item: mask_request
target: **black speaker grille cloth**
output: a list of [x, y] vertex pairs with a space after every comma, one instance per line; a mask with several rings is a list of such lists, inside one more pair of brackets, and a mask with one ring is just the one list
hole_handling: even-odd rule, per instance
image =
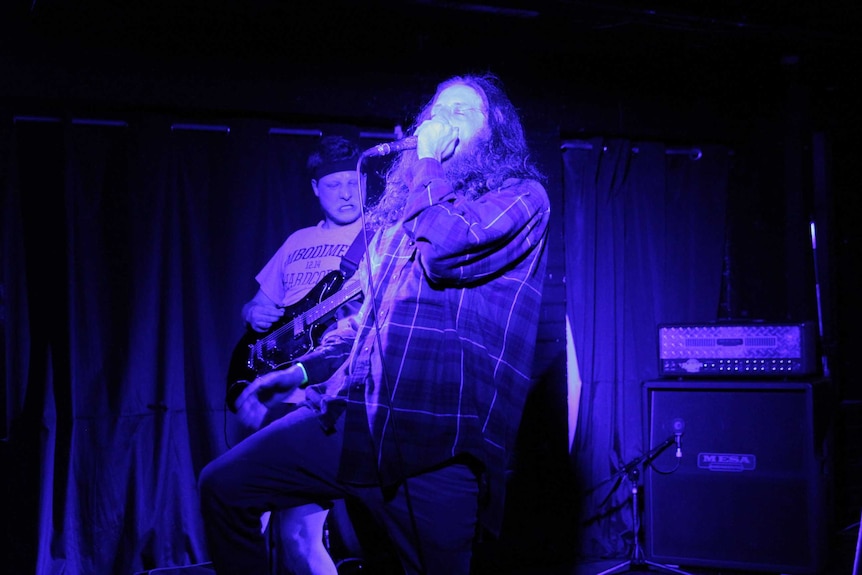
[[[683, 418], [682, 457], [677, 461], [673, 445], [660, 454], [646, 471], [644, 528], [647, 556], [664, 563], [757, 569], [766, 568], [815, 573], [819, 559], [818, 551], [823, 530], [823, 481], [814, 428], [813, 397], [810, 384], [764, 384], [760, 383], [692, 382], [673, 384], [667, 390], [665, 381], [645, 382], [645, 399], [649, 448], [654, 447], [673, 435], [673, 420]], [[655, 470], [671, 470], [679, 462], [679, 469], [667, 475]]]

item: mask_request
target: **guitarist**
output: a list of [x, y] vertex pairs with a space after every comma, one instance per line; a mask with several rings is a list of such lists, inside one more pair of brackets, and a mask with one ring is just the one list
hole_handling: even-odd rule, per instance
[[362, 227], [360, 218], [365, 182], [360, 186], [356, 171], [359, 149], [356, 144], [341, 136], [326, 136], [321, 139], [319, 148], [309, 156], [307, 165], [311, 178], [311, 187], [320, 204], [324, 218], [315, 225], [297, 230], [289, 236], [255, 278], [260, 286], [255, 296], [242, 307], [242, 317], [253, 331], [264, 333], [283, 316], [285, 308], [297, 303], [330, 272], [340, 269], [341, 261]]
[[[242, 316], [249, 330], [263, 334], [280, 321], [287, 308], [298, 303], [332, 271], [344, 268], [342, 259], [362, 228], [361, 204], [364, 200], [365, 175], [358, 179], [356, 169], [360, 151], [358, 143], [340, 135], [323, 136], [316, 150], [310, 154], [307, 163], [312, 191], [318, 199], [324, 218], [313, 226], [299, 229], [291, 233], [255, 278], [259, 286], [257, 293], [242, 307]], [[282, 567], [291, 573], [337, 574], [336, 567], [323, 541], [323, 532], [328, 510], [314, 503], [300, 507], [281, 511], [273, 515], [270, 525], [274, 525], [276, 552]], [[285, 410], [273, 415], [273, 420], [293, 406], [285, 405]]]

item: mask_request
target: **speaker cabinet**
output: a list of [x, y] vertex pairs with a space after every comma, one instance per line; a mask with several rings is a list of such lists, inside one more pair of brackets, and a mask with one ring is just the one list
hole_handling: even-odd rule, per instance
[[[667, 444], [646, 467], [644, 475], [644, 519], [642, 527], [646, 556], [658, 563], [798, 574], [819, 572], [825, 559], [831, 523], [831, 396], [829, 382], [822, 380], [808, 382], [652, 380], [643, 383], [647, 447], [651, 449]], [[681, 430], [681, 457], [677, 457], [675, 431]]]

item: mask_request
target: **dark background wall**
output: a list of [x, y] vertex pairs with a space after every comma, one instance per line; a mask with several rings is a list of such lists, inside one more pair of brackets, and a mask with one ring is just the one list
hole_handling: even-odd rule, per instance
[[[268, 119], [301, 127], [343, 122], [386, 133], [406, 124], [441, 79], [457, 73], [490, 70], [500, 75], [523, 114], [529, 135], [560, 199], [559, 142], [598, 135], [665, 142], [669, 145], [727, 144], [735, 153], [730, 209], [726, 306], [717, 316], [798, 322], [823, 315], [824, 345], [838, 379], [849, 426], [858, 421], [862, 386], [852, 364], [862, 340], [857, 330], [862, 208], [856, 171], [861, 123], [855, 85], [862, 46], [862, 12], [853, 0], [802, 3], [734, 0], [709, 4], [682, 1], [568, 0], [301, 2], [270, 0], [155, 0], [137, 3], [102, 0], [9, 0], [0, 7], [0, 112], [6, 132], [18, 120], [52, 117], [131, 121], [141, 114], [164, 114], [190, 121], [213, 123], [236, 117]], [[561, 321], [551, 323], [543, 350], [550, 364], [559, 352]], [[562, 254], [552, 256], [549, 293], [562, 294]], [[812, 217], [818, 223], [819, 242], [814, 261], [805, 231]]]
[[[852, 304], [848, 263], [860, 255], [854, 222], [859, 212], [853, 169], [860, 119], [854, 91], [855, 68], [862, 49], [858, 31], [861, 10], [850, 0], [803, 3], [731, 1], [711, 5], [672, 0], [650, 3], [619, 0], [579, 1], [574, 0], [447, 2], [430, 0], [296, 3], [273, 0], [165, 1], [127, 3], [104, 0], [10, 0], [0, 11], [0, 101], [6, 122], [17, 116], [57, 116], [129, 120], [139, 113], [169, 113], [193, 120], [215, 121], [233, 116], [257, 117], [310, 126], [339, 121], [386, 132], [408, 121], [439, 80], [457, 72], [491, 70], [505, 80], [535, 142], [597, 135], [656, 140], [671, 144], [726, 143], [738, 153], [729, 260], [734, 281], [728, 299], [731, 315], [772, 320], [810, 318], [817, 313], [811, 287], [812, 261], [801, 254], [809, 246], [799, 228], [817, 214], [824, 244], [819, 272], [826, 315]], [[556, 157], [543, 158], [548, 172], [558, 172]], [[841, 334], [859, 341], [851, 328]]]

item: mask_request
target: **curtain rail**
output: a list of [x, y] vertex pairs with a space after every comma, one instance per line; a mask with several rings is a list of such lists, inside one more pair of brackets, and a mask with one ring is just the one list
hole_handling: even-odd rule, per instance
[[[171, 125], [171, 131], [178, 130], [221, 132], [230, 133], [231, 126], [190, 123], [176, 123]], [[271, 135], [287, 135], [319, 137], [323, 135], [323, 131], [319, 129], [313, 129], [282, 127], [273, 127], [267, 132]], [[124, 121], [83, 118], [70, 118], [70, 123], [78, 125], [95, 125], [117, 127], [128, 127], [128, 123]], [[24, 122], [43, 123], [61, 123], [65, 120], [60, 117], [15, 115], [12, 123]], [[359, 138], [384, 139], [396, 140], [400, 126], [391, 132], [371, 131], [359, 131]]]
[[107, 120], [91, 119], [80, 119], [74, 118], [70, 120], [72, 124], [81, 125], [96, 125], [116, 127], [128, 127], [128, 123], [124, 121]]
[[[691, 160], [696, 161], [701, 159], [703, 154], [701, 149], [696, 147], [690, 148], [667, 148], [664, 152], [668, 155], [687, 155]], [[593, 150], [593, 146], [589, 142], [575, 141], [569, 141], [563, 143], [560, 150], [571, 149]], [[632, 153], [636, 154], [639, 153], [639, 148], [634, 145], [631, 149]], [[602, 151], [607, 151], [607, 147], [605, 146]]]
[[201, 131], [230, 133], [230, 127], [223, 125], [190, 124], [188, 123], [177, 123], [170, 126], [171, 131]]
[[[311, 136], [319, 137], [323, 135], [323, 131], [318, 129], [281, 128], [270, 128], [268, 133], [271, 135], [288, 135]], [[396, 135], [395, 131], [391, 132], [374, 132], [360, 131], [359, 136], [362, 138], [396, 139]]]

